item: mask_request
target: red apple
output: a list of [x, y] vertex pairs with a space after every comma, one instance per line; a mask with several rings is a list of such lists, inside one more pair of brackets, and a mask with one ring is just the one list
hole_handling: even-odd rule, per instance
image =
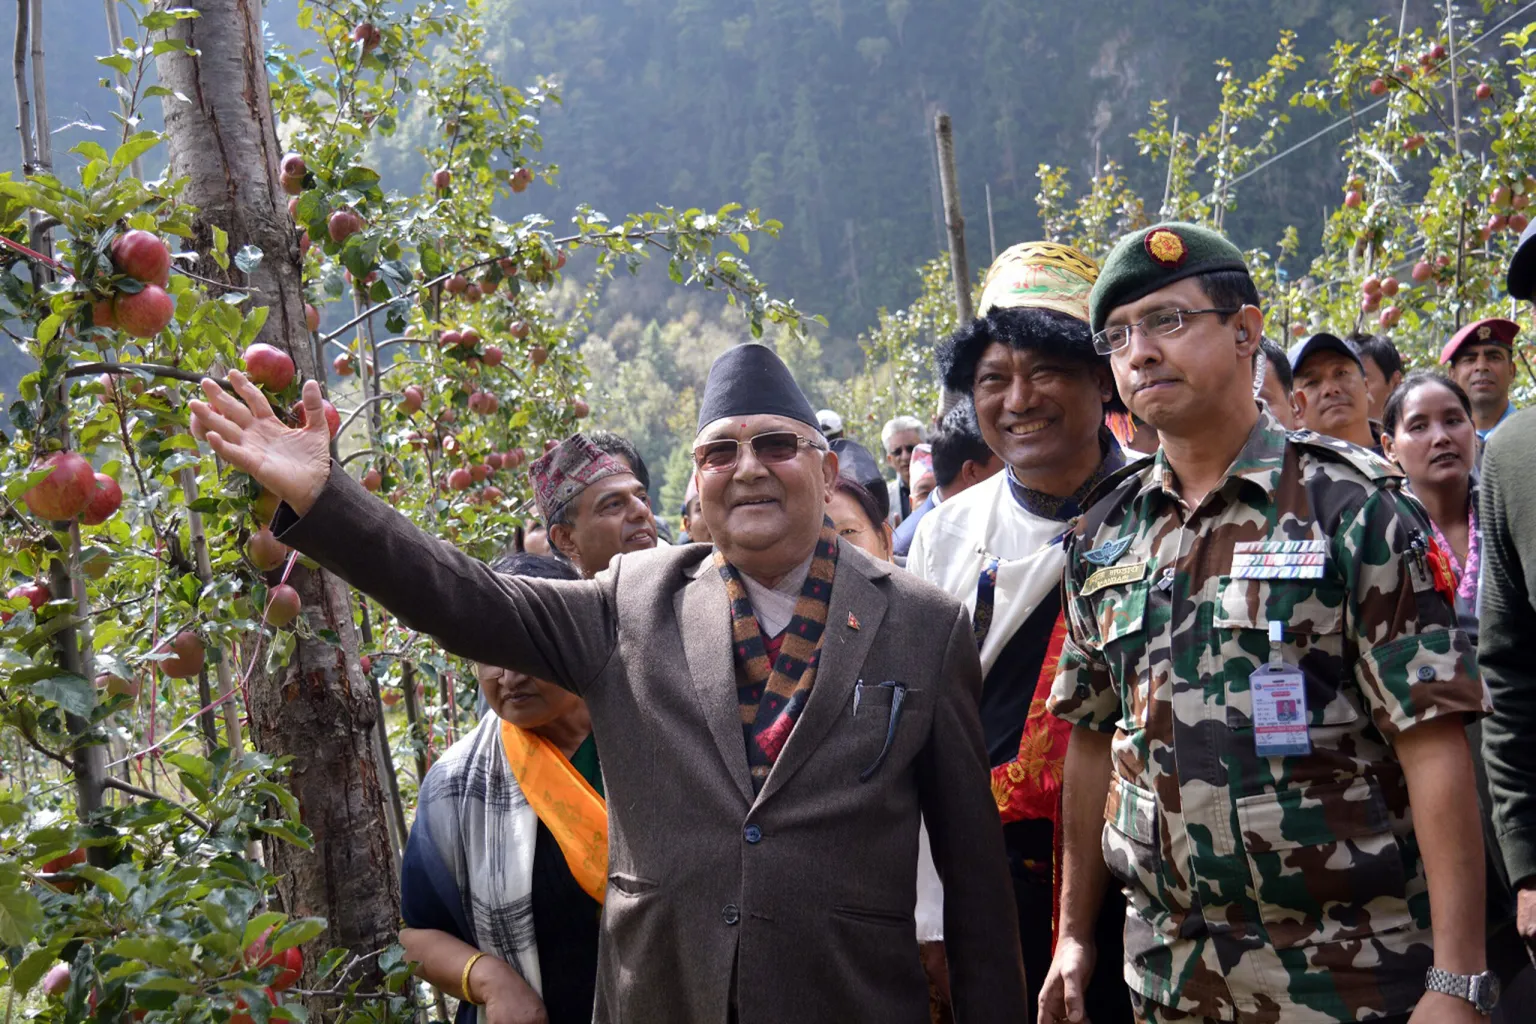
[[1509, 217], [1509, 227], [1511, 231], [1520, 234], [1524, 232], [1529, 223], [1529, 219], [1527, 215], [1521, 212], [1516, 212]]
[[1480, 82], [1475, 89], [1475, 95], [1478, 100], [1485, 101], [1492, 98], [1493, 94], [1493, 88], [1488, 82]]
[[571, 411], [576, 419], [582, 419], [587, 417], [590, 412], [590, 407], [584, 400], [576, 399], [571, 406]]
[[498, 266], [504, 277], [508, 278], [515, 277], [518, 269], [515, 260], [509, 257], [504, 257], [498, 260]]
[[381, 695], [381, 700], [384, 705], [388, 707], [392, 707], [399, 703], [402, 698], [400, 691], [395, 689], [387, 689]]
[[[51, 600], [51, 592], [46, 584], [41, 581], [35, 581], [11, 588], [6, 594], [7, 599], [25, 598], [34, 612]], [[0, 623], [8, 623], [13, 617], [14, 613], [6, 611], [0, 613]]]
[[41, 518], [57, 521], [67, 521], [84, 512], [96, 492], [96, 475], [87, 460], [73, 452], [59, 452], [31, 465], [29, 472], [49, 468], [49, 474], [23, 494], [23, 499], [34, 514]]
[[[324, 414], [329, 430], [329, 436], [333, 438], [338, 434], [341, 424], [339, 413], [331, 402], [323, 399]], [[295, 419], [298, 427], [303, 429], [307, 424], [307, 417], [302, 400], [293, 406], [291, 413]]]
[[45, 974], [41, 983], [41, 988], [46, 995], [54, 997], [61, 997], [68, 991], [71, 979], [71, 966], [66, 963], [56, 963]]
[[299, 615], [302, 605], [298, 592], [289, 584], [278, 584], [270, 589], [265, 614], [266, 622], [278, 628], [286, 627]]
[[305, 303], [305, 315], [306, 325], [309, 331], [313, 333], [319, 330], [321, 320], [319, 312], [312, 304]]
[[450, 472], [447, 479], [448, 486], [451, 490], [458, 491], [466, 490], [470, 485], [473, 479], [469, 470], [460, 466]]
[[560, 442], [557, 439], [549, 438], [544, 440], [543, 445], [545, 453], [551, 451], [558, 446]]
[[91, 304], [91, 317], [93, 326], [103, 328], [117, 328], [117, 321], [113, 298], [94, 299]]
[[1423, 134], [1415, 134], [1405, 139], [1403, 145], [1405, 151], [1412, 152], [1423, 146], [1427, 140]]
[[493, 367], [500, 365], [503, 360], [503, 352], [499, 347], [492, 345], [485, 348], [482, 354], [483, 360], [486, 366]]
[[434, 188], [440, 191], [448, 189], [451, 185], [452, 177], [451, 171], [447, 168], [440, 168], [433, 173], [432, 180]]
[[119, 327], [132, 336], [142, 338], [153, 338], [170, 323], [175, 313], [175, 302], [163, 288], [155, 284], [147, 284], [137, 294], [121, 293], [114, 302], [114, 310]]
[[525, 321], [520, 319], [514, 321], [510, 324], [508, 329], [510, 334], [515, 338], [520, 339], [526, 338], [531, 333], [531, 326]]
[[1388, 82], [1384, 79], [1379, 77], [1372, 80], [1369, 86], [1369, 91], [1376, 96], [1383, 96], [1388, 90]]
[[307, 172], [307, 166], [303, 157], [295, 152], [289, 152], [281, 159], [280, 170], [283, 175], [295, 177], [303, 177]]
[[158, 236], [143, 230], [131, 230], [115, 238], [111, 246], [111, 259], [120, 272], [145, 283], [163, 287], [168, 283], [171, 255], [167, 246]]
[[1436, 43], [1429, 51], [1427, 56], [1430, 62], [1437, 63], [1445, 59], [1447, 53], [1446, 49], [1442, 44]]
[[501, 454], [496, 452], [490, 452], [485, 457], [485, 463], [493, 470], [498, 470], [502, 468], [503, 458]]
[[457, 330], [450, 329], [442, 333], [440, 337], [440, 347], [445, 350], [459, 346], [462, 341], [463, 333]]
[[253, 533], [247, 545], [247, 553], [251, 561], [260, 571], [267, 572], [272, 571], [280, 567], [289, 555], [291, 549], [276, 538], [267, 526], [263, 526]]
[[1382, 284], [1380, 279], [1374, 275], [1365, 278], [1362, 284], [1362, 292], [1366, 295], [1378, 295], [1382, 290]]
[[361, 43], [366, 54], [376, 48], [381, 38], [381, 33], [371, 22], [363, 21], [355, 26], [351, 35], [352, 41]]
[[362, 672], [366, 675], [371, 675], [373, 666], [371, 656], [367, 654], [362, 654], [359, 658], [359, 664]]
[[1436, 266], [1442, 269], [1447, 268], [1450, 264], [1451, 261], [1449, 256], [1445, 255], [1441, 255], [1436, 258]]
[[1382, 294], [1388, 297], [1396, 296], [1400, 288], [1400, 283], [1395, 277], [1389, 276], [1381, 280], [1381, 290]]
[[378, 470], [374, 468], [369, 468], [363, 475], [361, 479], [361, 483], [364, 488], [371, 492], [376, 492], [380, 489], [382, 482], [382, 476]]
[[1434, 273], [1434, 268], [1427, 262], [1421, 260], [1415, 264], [1412, 270], [1411, 275], [1414, 281], [1420, 283], [1426, 282], [1432, 278]]
[[112, 673], [102, 673], [97, 676], [94, 681], [96, 687], [103, 690], [109, 695], [125, 695], [135, 698], [139, 696], [140, 688], [136, 679], [127, 679]]
[[1303, 323], [1298, 321], [1290, 325], [1290, 332], [1293, 337], [1300, 338], [1307, 334], [1307, 326]]
[[527, 167], [519, 167], [513, 171], [509, 177], [509, 186], [514, 193], [523, 193], [533, 181], [533, 173]]
[[95, 489], [88, 504], [80, 517], [80, 523], [90, 526], [98, 525], [110, 518], [118, 511], [123, 499], [123, 493], [117, 481], [109, 475], [98, 472], [94, 474]]
[[1344, 201], [1344, 205], [1349, 208], [1357, 208], [1362, 204], [1363, 198], [1362, 194], [1356, 190], [1351, 190], [1346, 193]]
[[256, 384], [270, 391], [279, 392], [286, 389], [292, 384], [295, 373], [294, 361], [288, 354], [271, 345], [257, 342], [248, 346], [242, 354], [247, 376]]
[[354, 372], [350, 354], [343, 354], [337, 355], [333, 361], [333, 367], [338, 376], [349, 376]]
[[482, 339], [478, 331], [471, 327], [467, 327], [462, 331], [459, 344], [466, 349], [472, 349], [477, 347], [480, 343]]
[[1381, 312], [1379, 320], [1380, 324], [1385, 327], [1391, 327], [1397, 324], [1401, 317], [1402, 311], [1399, 306], [1391, 306]]
[[1512, 207], [1517, 210], [1524, 210], [1529, 204], [1529, 197], [1523, 193], [1514, 196], [1511, 203]]
[[311, 241], [307, 230], [301, 230], [299, 237], [298, 244], [301, 259], [305, 256], [311, 247]]
[[499, 405], [499, 398], [494, 393], [486, 392], [482, 401], [482, 406], [481, 411], [483, 415], [492, 415], [497, 412]]
[[[239, 999], [236, 1003], [236, 1012], [232, 1013], [228, 1019], [228, 1024], [254, 1024], [254, 1020], [250, 1014], [241, 1012], [249, 1008], [244, 999]], [[264, 993], [268, 1002], [274, 1005], [278, 1002], [278, 998], [272, 988], [266, 988]]]
[[205, 664], [205, 651], [202, 641], [193, 631], [182, 631], [171, 640], [157, 648], [156, 653], [172, 655], [159, 663], [159, 669], [171, 678], [187, 678], [197, 675]]
[[96, 485], [94, 470], [85, 458], [73, 452], [61, 451], [49, 456], [40, 463], [34, 463], [33, 469], [49, 468], [49, 474], [23, 494], [23, 499], [32, 513], [40, 518], [53, 521], [71, 520], [87, 507], [94, 493]]
[[491, 467], [487, 464], [481, 463], [473, 465], [469, 469], [470, 475], [473, 482], [482, 482], [490, 476], [491, 472]]
[[1509, 220], [1508, 216], [1503, 214], [1493, 214], [1487, 223], [1487, 227], [1490, 232], [1496, 232], [1504, 230], [1508, 226]]
[[422, 389], [414, 384], [403, 389], [402, 396], [402, 405], [408, 413], [415, 413], [423, 407], [424, 395]]
[[[280, 186], [285, 194], [296, 197], [304, 191], [303, 176], [296, 176], [280, 175]], [[290, 206], [290, 215], [295, 211]]]
[[[271, 986], [271, 990], [284, 991], [297, 982], [303, 970], [303, 955], [297, 947], [290, 947], [277, 954], [269, 952], [268, 945], [273, 929], [269, 927], [244, 951], [244, 961], [251, 966], [260, 968], [275, 964], [279, 967], [279, 971]], [[362, 658], [366, 662], [367, 656]]]
[[444, 288], [449, 294], [460, 295], [465, 292], [469, 284], [468, 279], [461, 274], [453, 274], [444, 284]]
[[364, 228], [364, 222], [360, 215], [349, 209], [342, 209], [332, 213], [328, 219], [327, 226], [328, 232], [333, 242], [341, 243]]
[[1379, 294], [1374, 295], [1366, 295], [1362, 301], [1361, 307], [1364, 312], [1374, 312], [1380, 308], [1381, 298]]
[[464, 289], [461, 297], [467, 301], [473, 303], [479, 302], [483, 295], [483, 293], [479, 285], [474, 282], [467, 282]]
[[547, 361], [549, 353], [547, 349], [542, 346], [535, 346], [529, 349], [529, 361], [536, 367], [542, 366]]
[[501, 501], [505, 496], [503, 490], [493, 485], [484, 488], [481, 494], [482, 498], [485, 502], [490, 503]]
[[1494, 189], [1491, 195], [1490, 200], [1491, 205], [1495, 207], [1509, 206], [1513, 198], [1513, 191], [1508, 185], [1500, 185]]
[[567, 257], [564, 250], [557, 250], [556, 255], [556, 259], [552, 269], [558, 270], [561, 269], [566, 265]]
[[450, 407], [445, 409], [440, 413], [438, 418], [441, 423], [454, 423], [457, 419], [457, 414], [455, 409]]
[[521, 448], [515, 448], [504, 455], [503, 460], [504, 468], [517, 469], [526, 461], [526, 452]]

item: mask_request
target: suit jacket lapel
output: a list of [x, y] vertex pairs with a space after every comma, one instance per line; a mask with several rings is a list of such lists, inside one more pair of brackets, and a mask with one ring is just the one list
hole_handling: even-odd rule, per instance
[[788, 778], [805, 763], [844, 709], [886, 612], [886, 598], [872, 580], [889, 574], [889, 567], [874, 561], [846, 542], [840, 542], [839, 558], [828, 609], [828, 616], [815, 683], [805, 706], [757, 798], [760, 803], [782, 788]]
[[748, 803], [753, 799], [740, 714], [730, 628], [730, 616], [724, 582], [709, 559], [705, 558], [692, 581], [683, 588], [676, 612], [690, 678], [698, 694], [700, 709], [730, 774]]

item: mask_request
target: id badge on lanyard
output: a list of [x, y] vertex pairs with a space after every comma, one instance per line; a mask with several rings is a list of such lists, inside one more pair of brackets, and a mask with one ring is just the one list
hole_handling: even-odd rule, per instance
[[1256, 754], [1261, 757], [1304, 756], [1311, 753], [1304, 674], [1298, 667], [1283, 660], [1281, 653], [1284, 623], [1272, 620], [1269, 624], [1270, 661], [1249, 676]]

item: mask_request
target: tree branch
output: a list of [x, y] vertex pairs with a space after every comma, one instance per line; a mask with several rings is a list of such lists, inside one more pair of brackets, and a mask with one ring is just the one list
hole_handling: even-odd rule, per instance
[[[73, 366], [65, 370], [64, 377], [80, 377], [99, 373], [124, 374], [140, 370], [149, 371], [152, 375], [197, 384], [206, 379], [213, 379], [208, 374], [198, 373], [160, 364], [145, 363], [141, 364], [131, 364], [108, 362], [93, 362]], [[225, 381], [219, 380], [215, 382], [227, 390], [232, 391], [232, 387]]]

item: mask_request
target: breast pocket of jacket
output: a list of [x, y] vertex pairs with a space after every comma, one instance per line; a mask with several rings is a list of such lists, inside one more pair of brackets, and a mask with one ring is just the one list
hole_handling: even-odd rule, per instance
[[1363, 776], [1349, 780], [1306, 786], [1238, 798], [1236, 808], [1261, 920], [1277, 948], [1288, 948], [1351, 940], [1413, 925], [1406, 897], [1406, 874], [1401, 852], [1380, 787], [1374, 779]]
[[925, 741], [930, 728], [930, 702], [932, 695], [928, 686], [914, 686], [892, 680], [876, 681], [865, 679], [856, 684], [842, 728], [844, 755], [862, 781], [873, 781], [888, 772], [894, 774], [910, 762]]
[[1244, 696], [1232, 704], [1251, 723], [1251, 703], [1247, 697], [1247, 678], [1270, 657], [1269, 624], [1274, 620], [1283, 623], [1282, 656], [1286, 662], [1300, 667], [1305, 678], [1309, 727], [1344, 726], [1356, 722], [1362, 714], [1345, 660], [1344, 611], [1346, 589], [1334, 579], [1281, 579], [1267, 580], [1220, 577], [1214, 607], [1211, 673], [1225, 675], [1228, 692], [1238, 691]]

